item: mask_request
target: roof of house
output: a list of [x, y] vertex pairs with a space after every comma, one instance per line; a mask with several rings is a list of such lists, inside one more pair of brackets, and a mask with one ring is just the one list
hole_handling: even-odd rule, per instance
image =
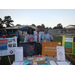
[[19, 26], [7, 27], [4, 29], [18, 29], [28, 26], [33, 28], [36, 29], [36, 27], [35, 26], [27, 25], [21, 25], [23, 26]]
[[74, 29], [75, 27], [75, 25], [69, 25], [64, 28], [68, 29]]

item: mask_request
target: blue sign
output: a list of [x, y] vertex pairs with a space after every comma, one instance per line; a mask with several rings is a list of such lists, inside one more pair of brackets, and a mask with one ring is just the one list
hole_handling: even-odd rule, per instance
[[75, 36], [74, 38], [74, 43], [75, 41]]

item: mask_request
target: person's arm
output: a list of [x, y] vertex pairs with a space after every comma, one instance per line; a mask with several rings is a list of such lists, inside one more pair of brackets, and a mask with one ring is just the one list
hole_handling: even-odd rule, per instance
[[53, 42], [53, 40], [50, 41]]
[[50, 35], [51, 42], [53, 42], [53, 37], [54, 36]]
[[50, 31], [49, 34], [51, 35]]
[[25, 35], [24, 42], [28, 42], [28, 34], [26, 33]]

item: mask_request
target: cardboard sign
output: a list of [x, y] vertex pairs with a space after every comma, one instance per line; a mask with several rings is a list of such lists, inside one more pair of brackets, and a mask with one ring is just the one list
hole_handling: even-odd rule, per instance
[[61, 46], [61, 43], [59, 42], [42, 42], [42, 55], [55, 56], [57, 55], [56, 51], [56, 47], [59, 46]]
[[75, 55], [75, 37], [69, 36], [63, 36], [62, 42], [62, 46], [66, 47], [65, 48], [65, 52], [66, 54], [70, 54]]

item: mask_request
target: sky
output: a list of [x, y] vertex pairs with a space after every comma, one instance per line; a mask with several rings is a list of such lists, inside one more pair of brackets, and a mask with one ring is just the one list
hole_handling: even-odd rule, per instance
[[4, 16], [9, 16], [7, 15], [11, 16], [12, 20], [14, 20], [13, 24], [16, 25], [16, 24], [27, 25], [35, 24], [36, 26], [39, 25], [44, 24], [46, 28], [47, 27], [52, 27], [52, 28], [58, 24], [59, 23], [60, 23], [64, 26], [62, 27], [65, 27], [71, 24], [74, 25], [75, 25], [75, 9], [0, 9], [0, 18], [4, 19]]

